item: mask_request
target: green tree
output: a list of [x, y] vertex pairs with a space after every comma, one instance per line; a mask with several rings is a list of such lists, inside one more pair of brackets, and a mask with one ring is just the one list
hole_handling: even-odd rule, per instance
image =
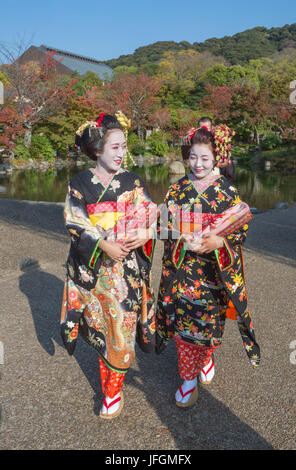
[[114, 78], [115, 77], [121, 74], [127, 74], [127, 73], [135, 75], [137, 74], [139, 70], [138, 67], [134, 66], [121, 65], [123, 66], [118, 66], [113, 70], [114, 74]]
[[76, 91], [76, 95], [80, 96], [85, 95], [86, 90], [93, 89], [95, 86], [97, 89], [101, 89], [103, 85], [103, 81], [101, 79], [99, 75], [91, 71], [87, 71], [84, 75], [80, 75], [76, 72], [72, 75], [75, 80], [75, 83], [72, 88]]
[[68, 157], [69, 147], [73, 146], [75, 142], [75, 132], [83, 122], [94, 119], [99, 114], [100, 110], [97, 104], [97, 92], [96, 88], [92, 90], [86, 90], [86, 95], [71, 98], [68, 105], [60, 112], [36, 126], [35, 131], [36, 135], [41, 133], [44, 135], [50, 140], [59, 157], [66, 158]]

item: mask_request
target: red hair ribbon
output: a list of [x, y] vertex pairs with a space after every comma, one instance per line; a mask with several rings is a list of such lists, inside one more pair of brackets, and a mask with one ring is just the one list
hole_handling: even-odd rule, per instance
[[103, 119], [106, 114], [107, 113], [101, 113], [97, 119], [96, 121], [97, 123], [97, 127], [101, 127]]

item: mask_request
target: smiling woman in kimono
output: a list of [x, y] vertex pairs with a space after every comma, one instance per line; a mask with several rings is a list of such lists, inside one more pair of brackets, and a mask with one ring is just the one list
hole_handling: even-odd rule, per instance
[[[241, 247], [247, 236], [248, 222], [252, 217], [247, 204], [241, 202], [237, 190], [221, 175], [214, 175], [212, 171], [215, 163], [226, 164], [229, 156], [231, 132], [225, 125], [220, 125], [213, 133], [204, 128], [197, 129], [190, 138], [190, 149], [188, 161], [191, 172], [170, 187], [165, 200], [167, 211], [163, 210], [160, 221], [160, 238], [166, 239], [164, 246], [163, 266], [158, 299], [156, 319], [157, 328], [156, 341], [158, 354], [164, 349], [170, 337], [174, 337], [177, 346], [179, 373], [184, 382], [176, 392], [176, 404], [181, 407], [193, 406], [197, 399], [197, 376], [203, 384], [210, 383], [214, 375], [213, 351], [221, 346], [226, 317], [231, 317], [237, 321], [246, 351], [253, 367], [259, 366], [260, 350], [256, 341], [247, 302]], [[229, 308], [230, 300], [232, 308], [231, 315]]]
[[153, 349], [152, 340], [155, 329], [154, 318], [154, 303], [150, 273], [154, 244], [152, 220], [156, 212], [144, 185], [138, 176], [122, 168], [121, 165], [126, 153], [126, 137], [116, 117], [102, 113], [95, 122], [88, 122], [77, 131], [77, 143], [85, 154], [97, 162], [95, 167], [83, 171], [71, 179], [65, 205], [65, 216], [66, 226], [71, 236], [70, 252], [67, 262], [67, 273], [61, 317], [61, 331], [63, 340], [69, 354], [73, 354], [78, 334], [98, 351], [102, 389], [105, 396], [100, 414], [101, 418], [112, 419], [120, 414], [123, 404], [123, 395], [121, 390], [125, 374], [130, 366], [135, 354], [135, 339], [146, 353]]

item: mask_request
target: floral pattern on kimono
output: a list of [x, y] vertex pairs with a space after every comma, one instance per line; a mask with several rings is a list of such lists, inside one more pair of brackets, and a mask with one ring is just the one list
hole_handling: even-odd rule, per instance
[[241, 247], [246, 238], [248, 225], [244, 226], [234, 233], [223, 237], [224, 247], [219, 249], [212, 253], [199, 255], [187, 249], [183, 242], [177, 218], [179, 212], [185, 209], [191, 211], [193, 207], [197, 207], [202, 214], [220, 214], [241, 202], [237, 190], [222, 176], [212, 178], [207, 186], [197, 188], [188, 175], [170, 187], [164, 202], [169, 214], [168, 221], [160, 219], [159, 229], [162, 233], [161, 238], [165, 238], [162, 271], [157, 307], [156, 319], [157, 331], [156, 339], [158, 352], [162, 351], [171, 336], [178, 336], [184, 341], [201, 346], [212, 347], [219, 347], [222, 342], [228, 303], [231, 299], [236, 311], [238, 327], [248, 356], [253, 367], [259, 366], [260, 350], [255, 338], [254, 330], [248, 306], [246, 290], [243, 272]]
[[[71, 236], [70, 250], [67, 262], [67, 272], [61, 316], [61, 332], [64, 344], [69, 354], [73, 354], [79, 333], [91, 345], [95, 348], [104, 362], [112, 369], [119, 372], [126, 372], [134, 358], [135, 340], [145, 352], [151, 352], [154, 346], [152, 341], [155, 331], [154, 298], [151, 282], [151, 266], [155, 240], [149, 240], [144, 246], [130, 252], [122, 262], [116, 262], [109, 258], [98, 246], [100, 240], [123, 242], [129, 235], [129, 230], [135, 228], [135, 224], [139, 218], [143, 219], [154, 207], [143, 183], [138, 176], [126, 170], [120, 169], [105, 187], [93, 170], [85, 170], [74, 177], [70, 182], [64, 212], [66, 226]], [[118, 229], [121, 222], [123, 230]]]

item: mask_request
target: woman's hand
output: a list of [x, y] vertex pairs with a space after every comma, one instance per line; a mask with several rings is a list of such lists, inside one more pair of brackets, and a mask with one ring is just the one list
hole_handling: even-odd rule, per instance
[[[222, 238], [218, 236], [213, 234], [208, 234], [210, 235], [205, 235], [200, 241], [200, 239], [195, 242], [194, 239], [190, 239], [190, 241], [188, 237], [189, 247], [189, 249], [197, 254], [210, 253], [219, 248], [221, 248], [225, 245]], [[185, 241], [187, 241], [186, 238]]]
[[210, 253], [217, 249], [221, 248], [224, 246], [224, 242], [222, 238], [218, 236], [213, 234], [209, 234], [204, 236], [201, 241], [201, 246], [199, 252], [200, 253]]
[[198, 252], [195, 250], [197, 250], [201, 247], [200, 243], [200, 239], [194, 239], [194, 237], [192, 234], [188, 234], [184, 233], [183, 235], [182, 233], [182, 238], [185, 243], [186, 246], [185, 247], [186, 249], [191, 251]]
[[99, 248], [103, 250], [106, 253], [108, 257], [117, 262], [119, 262], [123, 261], [128, 254], [130, 250], [127, 247], [122, 245], [117, 242], [102, 240], [99, 244]]
[[125, 243], [125, 246], [130, 250], [134, 250], [141, 246], [145, 245], [149, 239], [150, 240], [154, 235], [153, 231], [150, 227], [150, 229], [140, 229], [136, 231], [132, 234], [131, 235]]
[[202, 246], [203, 253], [209, 253], [224, 246], [224, 242], [222, 238], [218, 236], [213, 234], [209, 234], [202, 238], [201, 248]]

